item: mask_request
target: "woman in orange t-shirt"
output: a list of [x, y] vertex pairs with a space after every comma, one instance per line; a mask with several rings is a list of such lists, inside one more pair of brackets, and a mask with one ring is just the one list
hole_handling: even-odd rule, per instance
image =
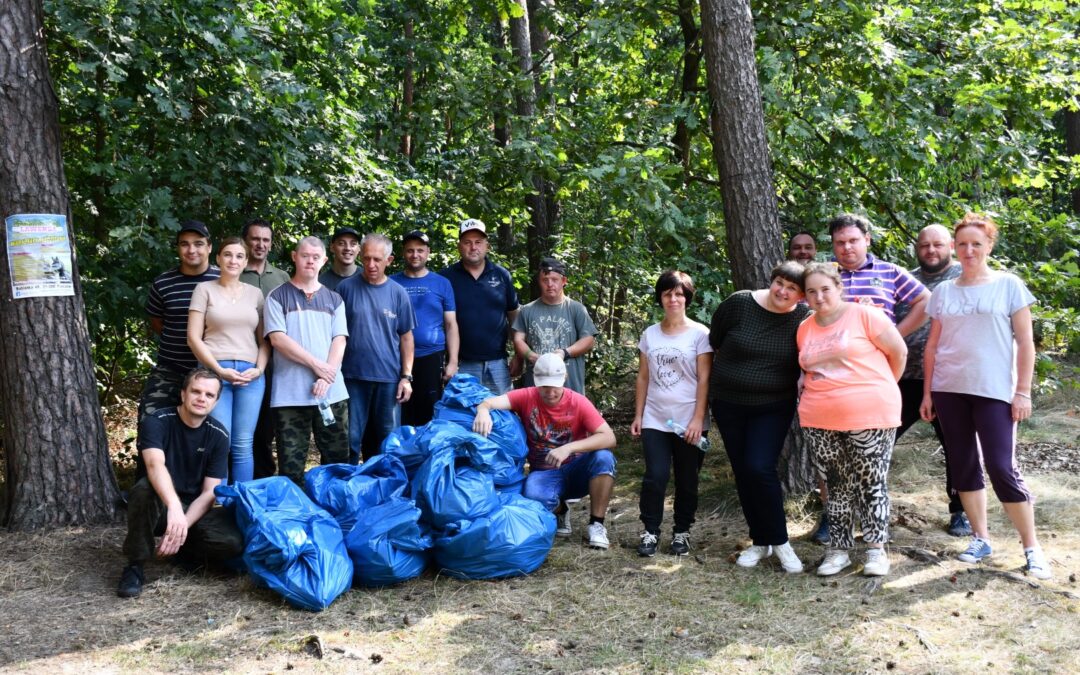
[[804, 373], [804, 388], [799, 405], [799, 416], [814, 465], [827, 482], [829, 497], [826, 507], [830, 526], [835, 525], [825, 557], [816, 574], [827, 577], [849, 567], [856, 513], [861, 517], [864, 541], [868, 547], [863, 573], [868, 576], [887, 575], [890, 565], [884, 546], [888, 539], [889, 499], [887, 489], [887, 476], [896, 430], [900, 423], [901, 399], [897, 382], [905, 367], [907, 347], [894, 325], [880, 309], [844, 301], [841, 278], [834, 264], [808, 264], [804, 276], [805, 296], [814, 314], [801, 324], [797, 333], [800, 365]]

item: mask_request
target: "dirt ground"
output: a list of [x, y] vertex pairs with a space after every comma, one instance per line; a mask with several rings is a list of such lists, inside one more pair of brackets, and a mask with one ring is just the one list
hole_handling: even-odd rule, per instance
[[[624, 432], [617, 493], [608, 520], [613, 547], [606, 553], [585, 549], [579, 537], [587, 522], [587, 500], [574, 507], [574, 538], [557, 542], [546, 563], [532, 576], [493, 582], [463, 582], [433, 573], [391, 589], [349, 591], [321, 614], [292, 609], [272, 592], [255, 588], [247, 577], [185, 572], [165, 562], [149, 565], [147, 589], [136, 601], [115, 597], [123, 528], [72, 529], [36, 535], [0, 533], [0, 671], [9, 672], [539, 672], [841, 672], [1080, 671], [1080, 408], [1072, 397], [1037, 402], [1039, 416], [1023, 430], [1019, 456], [1037, 500], [1038, 533], [1052, 562], [1054, 580], [1036, 583], [1018, 573], [1024, 556], [997, 503], [989, 509], [996, 554], [989, 564], [974, 568], [954, 560], [965, 544], [942, 531], [947, 516], [942, 491], [943, 461], [926, 427], [915, 429], [898, 444], [890, 477], [893, 511], [892, 574], [878, 581], [860, 576], [858, 562], [845, 573], [823, 581], [812, 574], [784, 575], [774, 558], [749, 571], [733, 565], [734, 554], [745, 542], [745, 528], [723, 451], [710, 452], [705, 466], [692, 556], [638, 559], [636, 498], [642, 467], [637, 448]], [[810, 498], [787, 504], [793, 545], [809, 568], [821, 558], [822, 549], [803, 540], [816, 518]], [[123, 433], [116, 432], [114, 448], [123, 448]]]

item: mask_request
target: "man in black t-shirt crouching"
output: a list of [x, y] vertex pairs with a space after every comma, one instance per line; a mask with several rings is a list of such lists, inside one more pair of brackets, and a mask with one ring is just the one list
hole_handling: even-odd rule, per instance
[[[143, 564], [155, 553], [163, 559], [179, 553], [196, 564], [206, 560], [225, 561], [243, 554], [243, 536], [229, 511], [214, 507], [214, 489], [226, 477], [229, 451], [229, 436], [222, 426], [209, 416], [218, 399], [221, 383], [218, 375], [200, 366], [190, 371], [184, 379], [178, 407], [163, 409], [148, 415], [140, 422], [137, 445], [140, 456], [137, 482], [129, 493], [127, 535], [122, 549], [129, 563], [123, 570], [117, 593], [126, 598], [139, 596], [144, 582]], [[155, 536], [163, 537], [155, 546]]]

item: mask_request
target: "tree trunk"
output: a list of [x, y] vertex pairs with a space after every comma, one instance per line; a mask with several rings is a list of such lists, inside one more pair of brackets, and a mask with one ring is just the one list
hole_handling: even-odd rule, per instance
[[720, 177], [727, 240], [726, 245], [734, 282], [738, 289], [758, 289], [768, 285], [770, 269], [783, 258], [780, 223], [765, 130], [764, 118], [754, 53], [754, 29], [748, 0], [701, 0], [701, 25], [712, 113], [713, 150]]
[[[517, 67], [519, 78], [515, 81], [514, 94], [519, 123], [526, 137], [531, 136], [531, 129], [536, 110], [536, 95], [534, 81], [531, 75], [533, 67], [527, 0], [513, 0], [522, 8], [523, 16], [510, 19], [510, 43]], [[530, 278], [534, 278], [542, 256], [548, 254], [550, 229], [548, 202], [550, 191], [537, 166], [525, 166], [526, 178], [532, 189], [525, 197], [526, 206], [530, 213], [530, 222], [527, 228], [527, 254]], [[532, 296], [536, 296], [535, 287]]]
[[[497, 16], [491, 21], [491, 39], [494, 71], [493, 78], [497, 82], [503, 80], [507, 68], [503, 58], [503, 54], [506, 47], [506, 28], [501, 17]], [[497, 147], [506, 149], [510, 140], [510, 130], [508, 116], [508, 103], [504, 100], [493, 101], [493, 134]], [[514, 235], [512, 223], [501, 219], [497, 226], [499, 250], [505, 254], [509, 254], [514, 244]]]
[[552, 82], [554, 77], [554, 57], [550, 50], [550, 43], [551, 37], [550, 24], [555, 5], [554, 0], [527, 0], [529, 17], [530, 45], [532, 56], [534, 62], [533, 71], [534, 83], [537, 101], [546, 106], [552, 107], [554, 103]]
[[805, 444], [797, 413], [791, 425], [779, 458], [777, 468], [783, 490], [785, 495], [803, 495], [817, 488], [817, 475], [812, 466], [808, 450]]
[[[1065, 114], [1065, 126], [1066, 146], [1067, 154], [1072, 157], [1080, 157], [1080, 112], [1066, 109]], [[1071, 189], [1071, 198], [1072, 212], [1076, 215], [1080, 215], [1080, 186]]]
[[[96, 389], [84, 308], [77, 268], [71, 270], [75, 296], [13, 299], [5, 236], [0, 247], [0, 337], [0, 413], [6, 466], [5, 525], [18, 530], [109, 521], [113, 519], [118, 495]], [[42, 0], [6, 0], [0, 7], [0, 173], [0, 216], [22, 213], [67, 214], [72, 245], [70, 212], [62, 162], [57, 99], [49, 78], [46, 50], [42, 30]]]
[[700, 32], [694, 14], [694, 0], [678, 0], [678, 14], [684, 48], [682, 59], [682, 71], [680, 81], [680, 100], [685, 107], [685, 114], [678, 119], [673, 140], [677, 161], [683, 166], [684, 176], [689, 179], [691, 141], [689, 127], [684, 116], [691, 114], [694, 108], [691, 104], [696, 97], [700, 72], [701, 53], [698, 40]]
[[407, 158], [411, 160], [413, 147], [412, 142], [412, 111], [414, 100], [414, 51], [413, 47], [414, 27], [414, 20], [410, 18], [404, 22], [404, 39], [406, 43], [406, 60], [402, 80], [402, 98], [401, 117], [403, 129], [400, 148], [401, 153]]

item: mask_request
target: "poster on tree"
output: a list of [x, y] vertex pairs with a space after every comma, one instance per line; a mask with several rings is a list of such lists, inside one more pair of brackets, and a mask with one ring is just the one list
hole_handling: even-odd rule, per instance
[[17, 214], [6, 218], [7, 253], [14, 299], [50, 296], [73, 296], [74, 292], [71, 276], [72, 263], [66, 216], [53, 214]]

